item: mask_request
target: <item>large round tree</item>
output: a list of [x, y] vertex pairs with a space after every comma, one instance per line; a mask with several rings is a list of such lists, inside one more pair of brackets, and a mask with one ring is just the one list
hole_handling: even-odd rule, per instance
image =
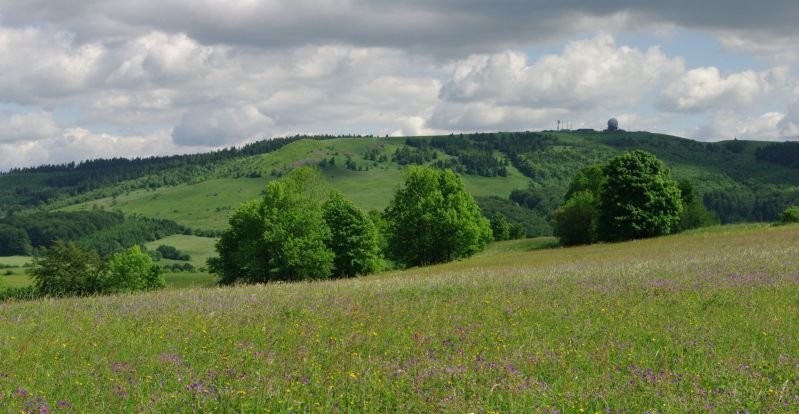
[[488, 221], [482, 215], [474, 199], [465, 190], [460, 177], [450, 170], [439, 170], [428, 167], [419, 167], [413, 166], [408, 168], [403, 186], [396, 192], [385, 213], [389, 229], [388, 240], [389, 252], [393, 259], [408, 266], [415, 266], [446, 262], [471, 255], [480, 250], [492, 239], [492, 233]]
[[268, 183], [263, 200], [245, 203], [231, 216], [229, 229], [224, 232], [216, 246], [219, 257], [209, 259], [208, 263], [212, 272], [219, 275], [223, 284], [229, 284], [238, 281], [250, 282], [291, 281], [329, 277], [332, 273], [334, 254], [326, 245], [330, 237], [330, 230], [322, 215], [322, 200], [327, 191], [324, 180], [319, 173], [309, 168], [302, 168], [294, 171], [283, 179]]
[[598, 227], [600, 238], [607, 241], [616, 241], [650, 237], [668, 234], [677, 230], [682, 209], [680, 191], [676, 182], [670, 178], [670, 174], [661, 161], [652, 154], [641, 150], [634, 150], [620, 155], [610, 160], [603, 168], [604, 181], [600, 191], [600, 209]]

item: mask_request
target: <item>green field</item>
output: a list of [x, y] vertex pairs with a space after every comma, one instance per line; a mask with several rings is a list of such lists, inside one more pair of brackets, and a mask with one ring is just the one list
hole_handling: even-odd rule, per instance
[[473, 259], [437, 266], [340, 281], [203, 289], [181, 289], [135, 295], [0, 304], [0, 405], [10, 412], [258, 412], [414, 412], [493, 413], [560, 412], [577, 413], [796, 412], [799, 408], [799, 226], [733, 226], [648, 240], [573, 248], [545, 248], [552, 239], [510, 242], [497, 245]]
[[[331, 187], [341, 192], [350, 200], [364, 210], [381, 210], [385, 208], [402, 181], [404, 167], [394, 162], [375, 162], [364, 159], [363, 154], [369, 150], [378, 150], [383, 154], [390, 157], [394, 150], [404, 145], [404, 139], [367, 139], [342, 138], [325, 141], [301, 140], [293, 143], [274, 152], [228, 162], [218, 168], [220, 175], [229, 175], [233, 169], [246, 175], [238, 178], [215, 178], [196, 183], [142, 190], [129, 191], [115, 197], [106, 197], [71, 205], [60, 209], [66, 211], [77, 211], [98, 208], [173, 220], [180, 224], [199, 229], [221, 230], [226, 227], [229, 214], [245, 201], [258, 198], [275, 171], [282, 174], [302, 165], [316, 165], [322, 160], [335, 159], [335, 166], [322, 168], [322, 172], [329, 182]], [[529, 187], [530, 180], [510, 165], [507, 177], [484, 177], [469, 175], [463, 177], [466, 189], [475, 196], [496, 196], [507, 198], [511, 191]], [[355, 171], [344, 168], [348, 156], [357, 164], [369, 170]], [[262, 178], [246, 178], [247, 173], [260, 173]]]
[[[170, 245], [191, 256], [190, 263], [197, 269], [206, 266], [206, 260], [215, 254], [214, 245], [217, 239], [183, 235], [174, 235], [153, 242], [147, 243], [146, 247], [152, 251], [160, 245]], [[11, 257], [0, 257], [0, 265], [5, 264], [16, 266], [8, 269], [0, 269], [0, 286], [11, 287], [22, 287], [29, 286], [33, 281], [27, 274], [27, 269], [22, 267], [23, 264], [32, 262], [32, 258], [25, 256], [13, 256]], [[208, 272], [168, 272], [164, 274], [167, 288], [208, 287], [216, 286], [216, 277], [207, 273]], [[174, 263], [181, 264], [185, 262], [163, 259], [156, 264], [163, 265], [170, 265]], [[12, 275], [5, 275], [10, 271]]]

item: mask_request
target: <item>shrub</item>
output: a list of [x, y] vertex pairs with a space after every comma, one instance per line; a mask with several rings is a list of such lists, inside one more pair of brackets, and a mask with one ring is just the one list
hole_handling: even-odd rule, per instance
[[780, 215], [779, 219], [779, 223], [782, 224], [799, 223], [799, 206], [790, 206], [783, 211]]
[[160, 289], [164, 287], [165, 283], [161, 275], [160, 269], [154, 263], [150, 256], [144, 252], [136, 245], [125, 251], [113, 254], [108, 260], [104, 291], [109, 292], [125, 292]]

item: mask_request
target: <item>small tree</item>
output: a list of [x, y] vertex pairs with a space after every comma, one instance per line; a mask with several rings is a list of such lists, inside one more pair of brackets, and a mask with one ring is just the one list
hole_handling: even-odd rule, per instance
[[135, 245], [126, 251], [115, 253], [109, 258], [107, 266], [107, 275], [105, 282], [104, 290], [108, 292], [130, 292], [135, 291], [160, 289], [165, 287], [165, 282], [161, 274], [161, 269], [156, 265], [148, 254], [142, 251], [138, 245]]
[[596, 196], [591, 191], [580, 191], [573, 194], [561, 207], [556, 210], [554, 217], [554, 235], [560, 239], [560, 243], [565, 246], [585, 244], [590, 244], [596, 241], [597, 237], [596, 224], [598, 213]]
[[504, 215], [500, 213], [496, 213], [491, 219], [490, 224], [494, 241], [500, 241], [509, 240], [511, 237], [510, 233], [511, 227]]
[[687, 230], [697, 228], [705, 227], [718, 224], [718, 219], [706, 209], [702, 201], [697, 195], [691, 182], [686, 179], [682, 179], [678, 184], [680, 191], [682, 203], [682, 211], [680, 215], [679, 230]]
[[780, 214], [779, 221], [780, 224], [784, 224], [799, 223], [799, 206], [791, 206], [787, 208]]
[[645, 151], [635, 150], [620, 155], [610, 160], [603, 168], [605, 179], [600, 193], [599, 238], [608, 241], [617, 241], [657, 236], [671, 233], [677, 231], [682, 205], [679, 188], [671, 178], [669, 172], [655, 156]]
[[380, 256], [379, 239], [375, 225], [364, 212], [359, 209], [337, 192], [333, 192], [328, 200], [322, 206], [324, 220], [331, 231], [331, 236], [327, 244], [334, 254], [333, 275], [347, 277], [371, 273], [378, 269], [380, 262]]
[[34, 260], [34, 267], [31, 271], [37, 291], [42, 295], [58, 296], [75, 295], [87, 295], [102, 292], [105, 285], [103, 276], [102, 261], [96, 252], [79, 248], [72, 242], [67, 243], [57, 240], [50, 249], [43, 249], [41, 257]]
[[394, 259], [408, 266], [415, 266], [446, 262], [459, 258], [469, 256], [482, 249], [493, 238], [488, 221], [482, 215], [473, 198], [465, 191], [460, 177], [450, 170], [438, 170], [427, 167], [412, 166], [408, 168], [403, 186], [396, 192], [387, 209], [385, 215], [389, 225], [389, 252]]

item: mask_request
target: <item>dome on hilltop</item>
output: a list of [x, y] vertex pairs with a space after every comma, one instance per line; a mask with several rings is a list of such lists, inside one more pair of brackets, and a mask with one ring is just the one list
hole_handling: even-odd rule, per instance
[[618, 129], [618, 121], [616, 118], [612, 118], [608, 120], [607, 125], [607, 130], [610, 131], [617, 131]]

